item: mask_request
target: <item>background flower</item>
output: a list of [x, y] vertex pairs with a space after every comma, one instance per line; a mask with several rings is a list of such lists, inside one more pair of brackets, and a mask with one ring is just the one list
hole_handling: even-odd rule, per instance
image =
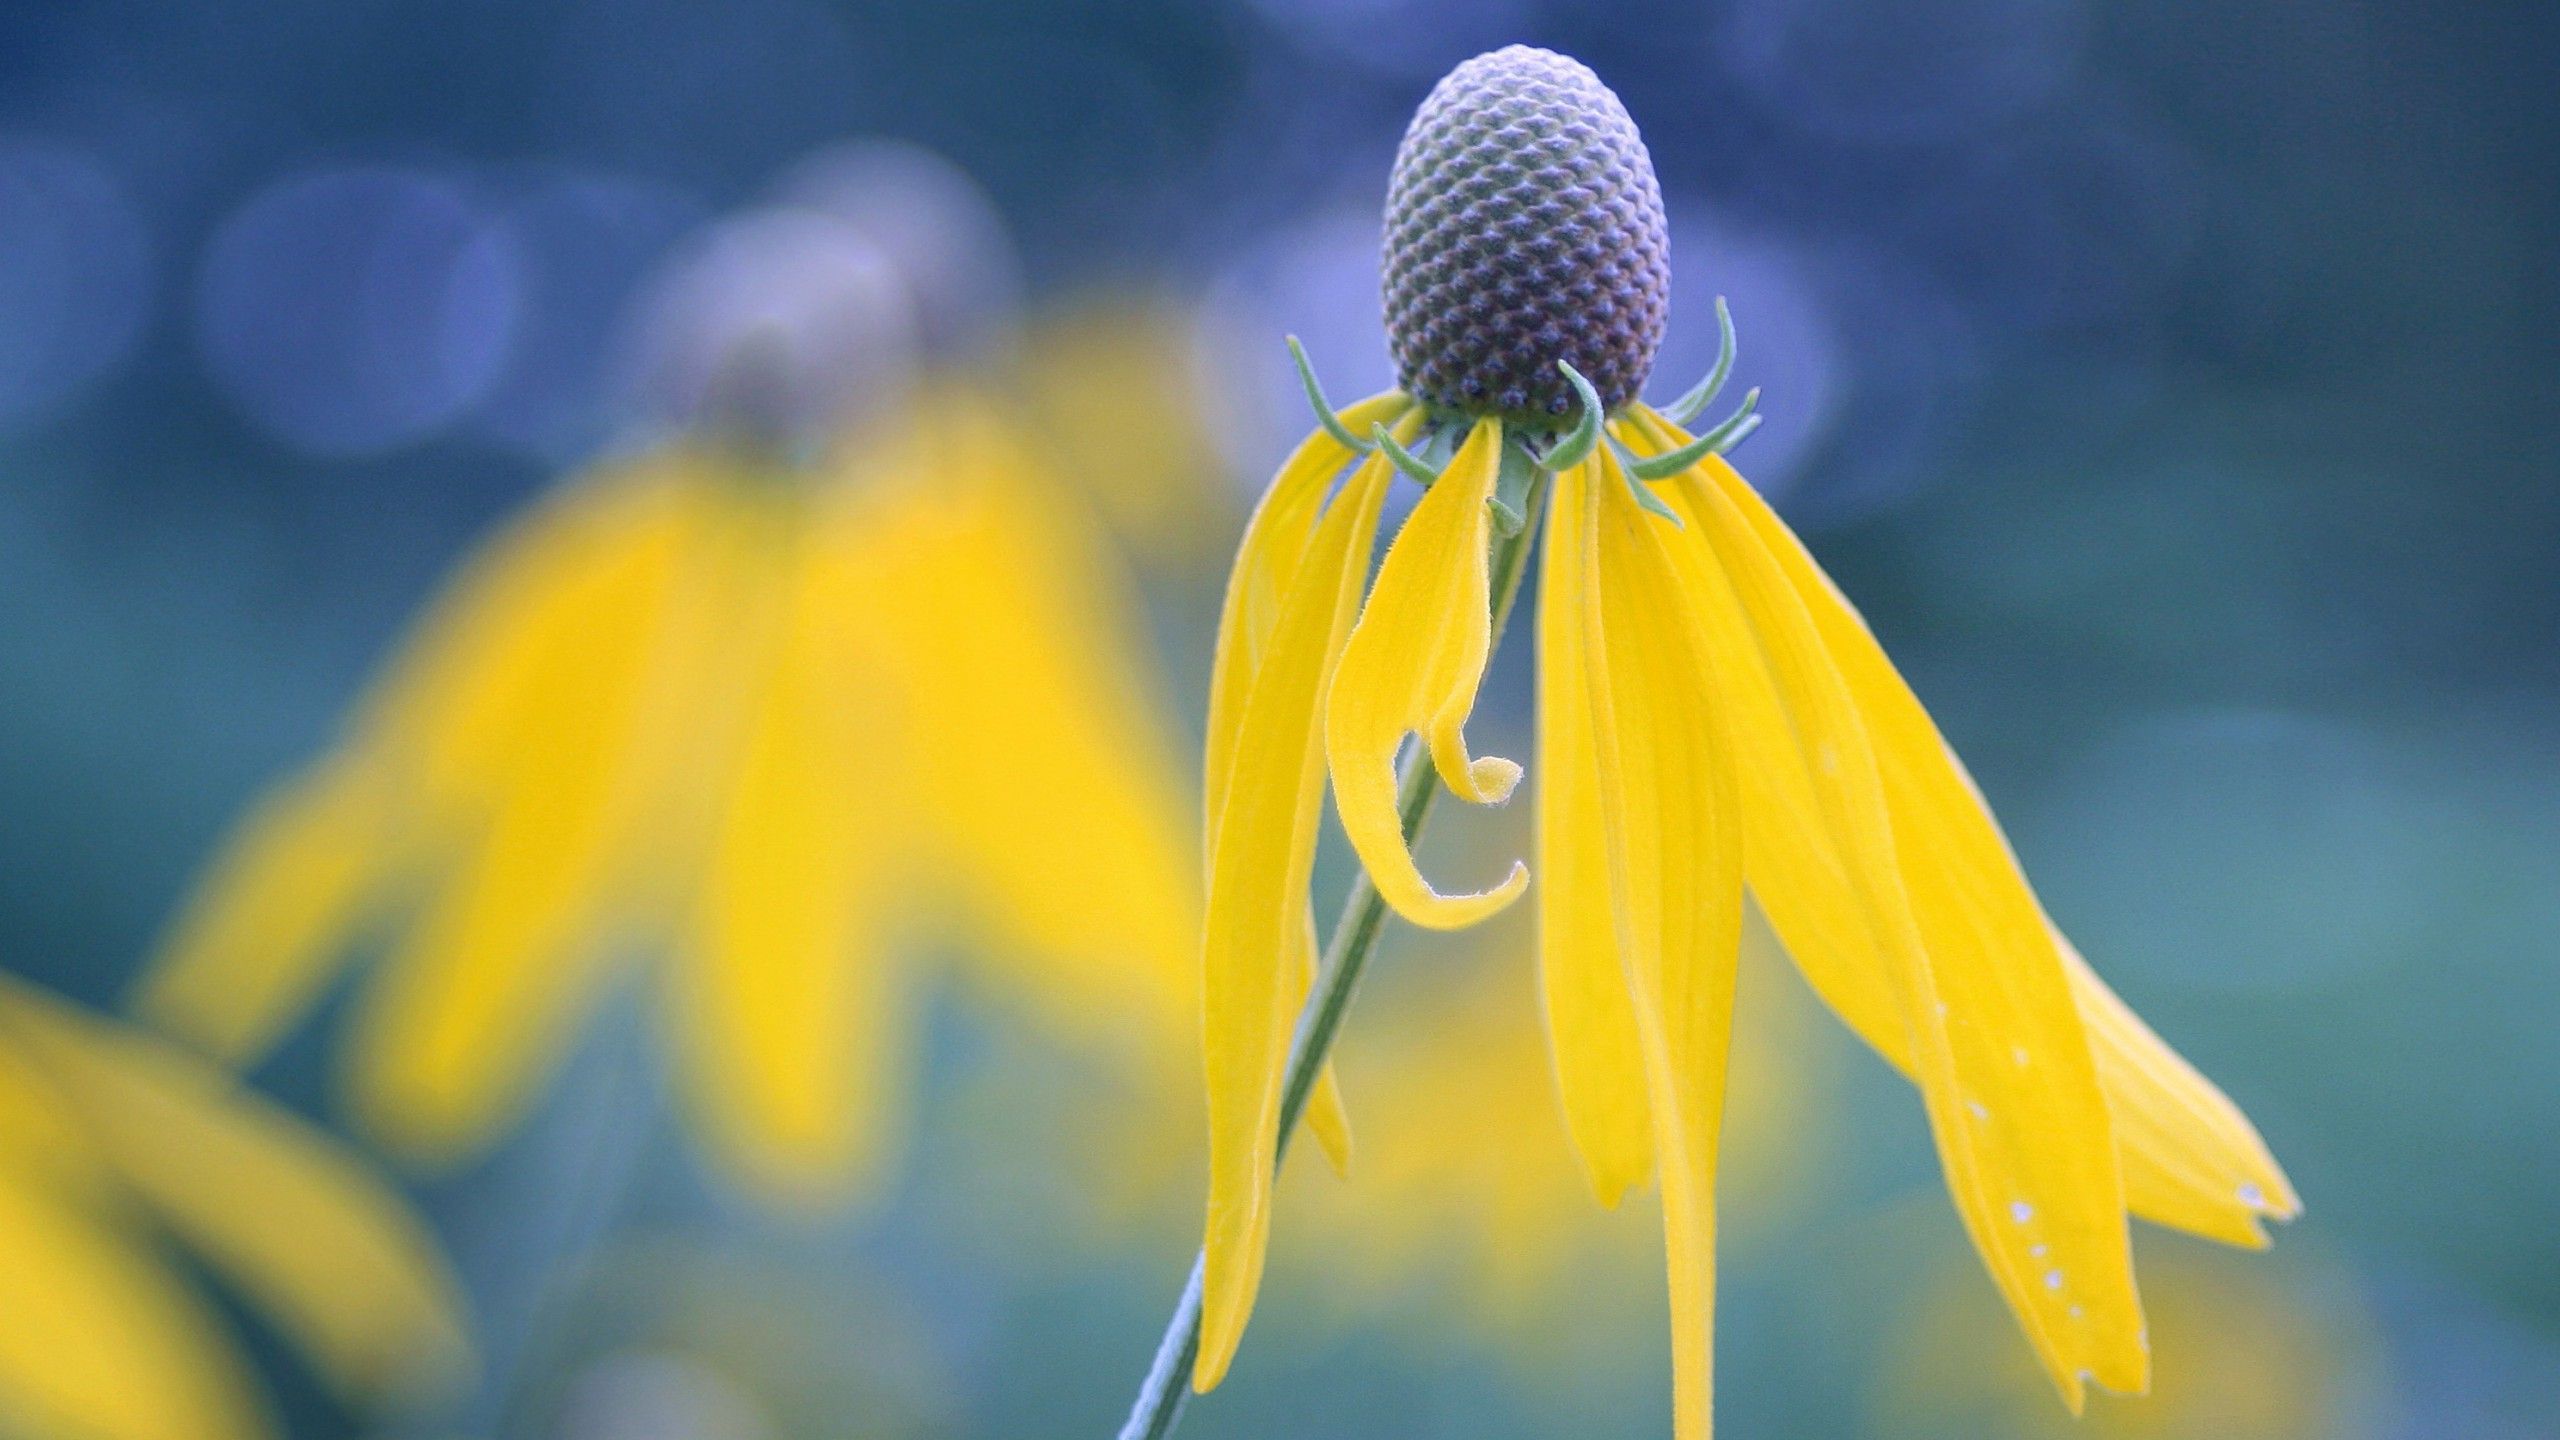
[[327, 1139], [246, 1093], [227, 1075], [165, 1044], [88, 1014], [10, 978], [0, 981], [0, 1370], [0, 1411], [14, 1433], [109, 1440], [241, 1440], [274, 1432], [270, 1412], [238, 1339], [187, 1275], [190, 1256], [293, 1345], [332, 1387], [355, 1402], [410, 1398], [454, 1381], [469, 1358], [457, 1293], [425, 1230], [393, 1194]]

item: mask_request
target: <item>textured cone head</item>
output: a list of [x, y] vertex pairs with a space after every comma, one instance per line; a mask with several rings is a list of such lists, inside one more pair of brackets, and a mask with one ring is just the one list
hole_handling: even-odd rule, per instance
[[1442, 79], [1422, 104], [1401, 143], [1390, 180], [1385, 229], [1384, 296], [1390, 343], [1404, 389], [1432, 406], [1554, 428], [1569, 423], [1580, 406], [1557, 361], [1570, 361], [1612, 410], [1637, 396], [1650, 372], [1667, 317], [1669, 284], [1667, 233], [1656, 175], [1636, 127], [1617, 97], [1579, 62], [1547, 51], [1516, 45], [1468, 60]]

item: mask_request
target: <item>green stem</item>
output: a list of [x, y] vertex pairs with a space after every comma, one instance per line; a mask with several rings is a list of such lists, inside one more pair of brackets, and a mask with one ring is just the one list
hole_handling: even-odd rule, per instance
[[[1295, 1032], [1284, 1075], [1275, 1155], [1283, 1159], [1383, 925], [1387, 907], [1364, 868], [1356, 872]], [[1189, 1278], [1118, 1440], [1164, 1440], [1173, 1433], [1188, 1397], [1199, 1344], [1206, 1254], [1195, 1259]], [[1532, 522], [1507, 535], [1497, 534], [1490, 557], [1492, 642], [1498, 648], [1520, 587], [1536, 526]], [[1412, 746], [1399, 767], [1399, 809], [1407, 845], [1415, 843], [1438, 791], [1438, 779], [1427, 754]], [[1532, 519], [1539, 514], [1547, 474], [1534, 468], [1523, 511]]]

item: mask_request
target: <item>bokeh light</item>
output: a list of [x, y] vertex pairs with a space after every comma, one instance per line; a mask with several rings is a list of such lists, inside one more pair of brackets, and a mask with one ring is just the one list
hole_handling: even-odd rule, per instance
[[199, 346], [210, 373], [248, 417], [284, 445], [322, 455], [368, 454], [417, 443], [447, 428], [496, 381], [505, 362], [524, 277], [513, 234], [457, 185], [427, 172], [368, 167], [319, 171], [286, 178], [252, 196], [226, 220], [207, 246], [196, 313]]
[[128, 356], [140, 336], [156, 290], [148, 231], [124, 187], [96, 160], [71, 149], [0, 133], [0, 430], [38, 419]]

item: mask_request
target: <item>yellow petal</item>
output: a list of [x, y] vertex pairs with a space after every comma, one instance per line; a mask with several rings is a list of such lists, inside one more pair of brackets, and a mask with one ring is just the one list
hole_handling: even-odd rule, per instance
[[[1894, 978], [1899, 1008], [1914, 1040], [1915, 1067], [1956, 1206], [1992, 1274], [2069, 1404], [2078, 1408], [2084, 1371], [2112, 1389], [2138, 1392], [2148, 1380], [2112, 1126], [2071, 986], [2030, 895], [1984, 893], [1969, 882], [1987, 871], [1971, 795], [1924, 793], [1910, 808], [1888, 811], [1879, 755], [1915, 769], [1944, 749], [1922, 715], [1891, 700], [1876, 674], [1891, 667], [1860, 625], [1841, 629], [1830, 589], [1755, 493], [1713, 456], [1676, 483], [1692, 544], [1708, 550], [1689, 567], [1702, 606], [1719, 594], [1703, 577], [1718, 571], [1730, 582], [1811, 771], [1822, 824], [1851, 875], [1858, 912]], [[1744, 740], [1746, 752], [1777, 742]]]
[[[1222, 805], [1236, 729], [1295, 572], [1312, 541], [1328, 488], [1355, 456], [1321, 429], [1310, 434], [1283, 464], [1246, 525], [1222, 605], [1209, 702], [1204, 795], [1211, 842]], [[1369, 434], [1369, 427], [1398, 421], [1413, 405], [1401, 392], [1390, 391], [1371, 397], [1339, 413], [1354, 434]]]
[[572, 483], [508, 526], [464, 564], [371, 687], [341, 749], [269, 794], [229, 838], [174, 926], [135, 999], [147, 1016], [235, 1064], [255, 1059], [312, 999], [383, 895], [415, 879], [421, 861], [446, 856], [485, 820], [527, 758], [516, 740], [534, 722], [555, 657], [585, 644], [608, 573], [686, 503], [697, 463], [679, 453]]
[[519, 1108], [596, 992], [608, 951], [605, 932], [647, 836], [637, 821], [650, 813], [648, 785], [663, 780], [700, 700], [694, 684], [733, 592], [720, 500], [708, 492], [666, 507], [577, 589], [577, 645], [561, 647], [529, 682], [511, 783], [473, 851], [432, 897], [367, 997], [350, 1052], [352, 1095], [361, 1114], [387, 1141], [428, 1162], [446, 1160], [482, 1142]]
[[1383, 897], [1407, 920], [1433, 929], [1454, 929], [1477, 923], [1516, 900], [1528, 881], [1525, 867], [1515, 862], [1505, 879], [1489, 891], [1443, 896], [1421, 875], [1405, 842], [1398, 804], [1397, 753], [1407, 732], [1423, 735], [1443, 781], [1459, 798], [1486, 804], [1506, 799], [1520, 774], [1517, 764], [1497, 757], [1470, 758], [1463, 733], [1490, 652], [1489, 509], [1503, 442], [1499, 421], [1479, 421], [1439, 480], [1429, 487], [1389, 549], [1334, 674], [1326, 708], [1325, 740], [1342, 826]]
[[84, 1205], [12, 1171], [0, 1169], [0, 1411], [27, 1434], [94, 1437], [98, 1440], [248, 1440], [273, 1433], [219, 1321], [127, 1234], [116, 1232]]
[[[2057, 931], [2052, 938], [2063, 956], [2116, 1130], [2128, 1207], [2142, 1218], [2231, 1244], [2264, 1245], [2260, 1218], [2290, 1219], [2300, 1208], [2289, 1183], [2239, 1110], [2124, 1007]], [[1770, 920], [1816, 992], [1868, 1043], [1895, 1066], [1910, 1071], [1909, 1039], [1886, 962], [1861, 922], [1848, 878], [1824, 836], [1809, 771], [1790, 744], [1744, 763], [1752, 871]], [[1970, 888], [2026, 888], [2025, 878], [1957, 757], [1941, 743], [1935, 760], [1953, 776], [1932, 789], [1923, 780], [1933, 756], [1926, 750], [1896, 751], [1878, 756], [1895, 826], [1926, 824], [1904, 816], [1927, 809], [1932, 795], [1968, 794], [1994, 845], [1905, 855], [1906, 867], [1987, 863], [1999, 871], [1959, 882]], [[1733, 704], [1775, 718], [1778, 702], [1764, 667], [1753, 665], [1736, 671]], [[1827, 607], [1864, 631], [1852, 607], [1805, 561]], [[1678, 443], [1671, 431], [1657, 427], [1649, 437], [1657, 448]], [[1925, 724], [1926, 715], [1903, 688], [1903, 704]], [[1743, 727], [1745, 733], [1778, 732], [1774, 721]], [[1979, 912], [1967, 910], [1948, 918], [1970, 924]]]
[[732, 641], [754, 658], [739, 680], [749, 700], [739, 718], [734, 775], [713, 819], [695, 909], [677, 954], [669, 1017], [685, 1051], [684, 1081], [713, 1153], [741, 1180], [771, 1200], [804, 1207], [839, 1198], [868, 1175], [899, 1109], [891, 1092], [906, 1071], [908, 978], [886, 931], [887, 849], [904, 820], [867, 778], [885, 761], [863, 723], [880, 698], [859, 673], [852, 630], [860, 623], [828, 558], [785, 539], [766, 562], [775, 573], [772, 613], [752, 617]]
[[1598, 602], [1590, 579], [1598, 535], [1588, 514], [1595, 466], [1585, 465], [1557, 475], [1549, 508], [1554, 520], [1543, 551], [1538, 620], [1538, 701], [1537, 850], [1541, 892], [1538, 902], [1540, 973], [1552, 1059], [1567, 1126], [1583, 1169], [1600, 1203], [1614, 1208], [1628, 1188], [1645, 1180], [1654, 1168], [1642, 1057], [1612, 909], [1611, 865], [1603, 823], [1585, 640], [1587, 614]]
[[142, 1016], [235, 1065], [265, 1054], [287, 1022], [304, 1011], [341, 961], [379, 888], [392, 839], [384, 778], [354, 756], [323, 761], [270, 792], [227, 839], [180, 916], [134, 1001]]
[[312, 1357], [321, 1373], [346, 1394], [365, 1395], [429, 1380], [450, 1380], [467, 1356], [457, 1290], [423, 1226], [392, 1192], [319, 1135], [246, 1092], [229, 1076], [166, 1047], [120, 1031], [12, 984], [0, 992], [8, 1027], [86, 1125], [100, 1153], [181, 1238], [230, 1279]]
[[2108, 1086], [2109, 1107], [2126, 1154], [2127, 1201], [2137, 1215], [2235, 1245], [2262, 1249], [2267, 1243], [2261, 1219], [2291, 1220], [2301, 1212], [2300, 1200], [2253, 1126], [2222, 1092], [2167, 1046], [2101, 980], [2058, 929], [2052, 936], [2069, 972], [2102, 1077], [2116, 1081]]
[[477, 823], [530, 759], [519, 744], [526, 727], [543, 722], [547, 674], [563, 651], [583, 647], [592, 631], [596, 589], [613, 585], [611, 575], [726, 477], [706, 453], [674, 449], [573, 481], [505, 528], [460, 569], [371, 688], [350, 731], [350, 748], [381, 763], [400, 786], [404, 843], [445, 841], [454, 827]]
[[[1320, 428], [1304, 439], [1280, 469], [1247, 523], [1224, 597], [1213, 664], [1206, 732], [1204, 784], [1206, 850], [1213, 856], [1238, 727], [1291, 585], [1313, 539], [1327, 489], [1354, 455]], [[1305, 1121], [1338, 1174], [1348, 1169], [1351, 1141], [1335, 1068], [1328, 1061], [1311, 1096]], [[1379, 424], [1391, 424], [1399, 435], [1410, 435], [1411, 400], [1398, 391], [1375, 394], [1339, 413], [1355, 435]], [[1304, 994], [1315, 973], [1316, 951], [1311, 912], [1287, 962], [1291, 993]]]
[[1211, 860], [1204, 942], [1203, 1038], [1210, 1126], [1210, 1170], [1202, 1333], [1193, 1385], [1204, 1392], [1223, 1378], [1249, 1314], [1266, 1248], [1282, 1068], [1303, 991], [1294, 987], [1309, 941], [1307, 907], [1324, 784], [1318, 715], [1321, 695], [1352, 621], [1392, 467], [1382, 454], [1365, 461], [1325, 513], [1294, 575], [1238, 716]]
[[1585, 608], [1590, 704], [1616, 921], [1650, 1096], [1663, 1197], [1673, 1352], [1675, 1433], [1684, 1440], [1705, 1440], [1710, 1430], [1715, 1253], [1714, 1181], [1742, 913], [1743, 868], [1738, 792], [1706, 647], [1662, 545], [1668, 527], [1637, 508], [1613, 457], [1603, 451], [1598, 482], [1588, 487], [1582, 513], [1598, 532], [1593, 571], [1600, 603]]
[[875, 604], [925, 801], [918, 816], [963, 904], [990, 932], [981, 956], [1000, 972], [1000, 993], [1031, 1000], [1050, 1023], [1102, 1046], [1147, 1041], [1161, 1054], [1188, 1053], [1197, 1027], [1198, 880], [1182, 787], [1149, 676], [1134, 646], [1136, 606], [1088, 520], [1066, 502], [1032, 456], [967, 407], [938, 416], [933, 468], [904, 480], [874, 508]]
[[[1348, 1176], [1353, 1142], [1335, 1065], [1329, 1058], [1319, 1071], [1305, 1110], [1304, 1120], [1337, 1177]], [[1311, 912], [1285, 965], [1287, 994], [1302, 996], [1309, 994], [1318, 969], [1316, 940]]]

